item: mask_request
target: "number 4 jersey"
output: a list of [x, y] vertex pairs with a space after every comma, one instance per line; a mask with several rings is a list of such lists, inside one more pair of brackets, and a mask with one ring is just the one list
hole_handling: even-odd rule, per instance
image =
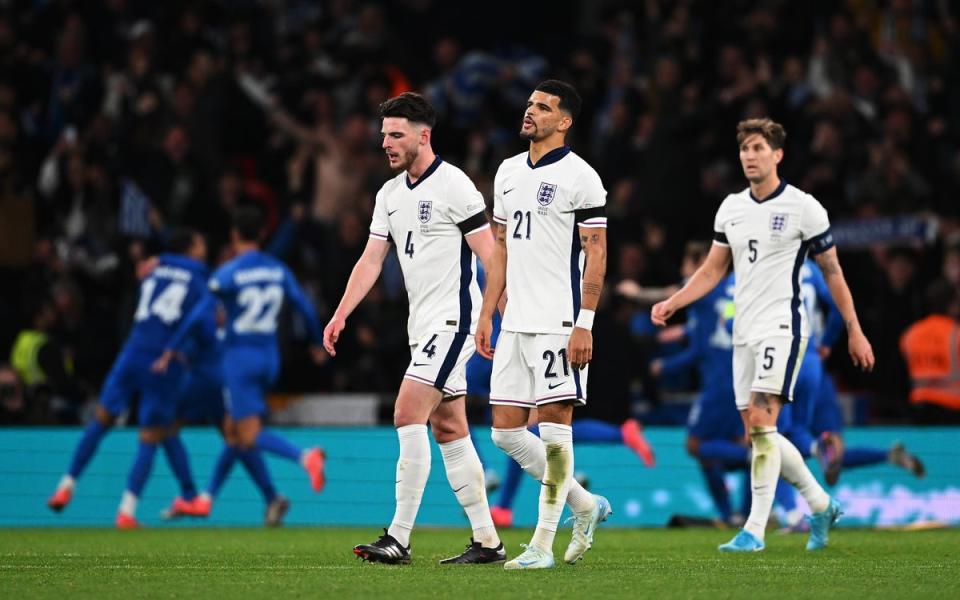
[[401, 173], [385, 183], [377, 194], [370, 230], [370, 238], [392, 241], [396, 246], [409, 301], [408, 337], [411, 343], [415, 343], [426, 335], [439, 332], [474, 333], [482, 298], [476, 279], [473, 254], [464, 237], [488, 228], [483, 197], [462, 170], [437, 158], [415, 183], [411, 183], [406, 173]]
[[606, 228], [606, 192], [596, 171], [567, 147], [560, 147], [546, 154], [533, 166], [526, 153], [505, 160], [498, 169], [494, 185], [494, 221], [506, 227], [507, 263], [506, 285], [508, 302], [501, 330], [523, 333], [570, 334], [580, 308], [583, 259], [577, 226], [589, 228]]

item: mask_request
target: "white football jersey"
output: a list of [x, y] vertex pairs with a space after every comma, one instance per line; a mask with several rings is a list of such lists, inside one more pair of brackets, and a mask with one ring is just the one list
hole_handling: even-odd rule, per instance
[[596, 171], [567, 147], [561, 147], [545, 155], [532, 167], [527, 152], [507, 159], [499, 167], [494, 184], [494, 221], [506, 226], [507, 268], [506, 275], [507, 305], [502, 324], [502, 330], [520, 333], [570, 334], [580, 308], [583, 259], [577, 226], [606, 228], [605, 210], [606, 192]]
[[717, 212], [714, 228], [714, 243], [731, 247], [736, 278], [734, 297], [735, 313], [733, 339], [735, 345], [753, 343], [776, 336], [809, 337], [809, 325], [801, 303], [800, 274], [808, 252], [816, 255], [834, 246], [826, 210], [816, 199], [781, 180], [780, 186], [762, 202], [755, 199], [749, 189], [726, 197]]
[[395, 243], [409, 299], [408, 336], [412, 343], [427, 333], [446, 332], [474, 333], [482, 298], [477, 282], [473, 254], [464, 237], [490, 227], [484, 213], [485, 204], [482, 196], [465, 173], [438, 157], [417, 181], [411, 184], [405, 171], [384, 184], [377, 194], [369, 236]]

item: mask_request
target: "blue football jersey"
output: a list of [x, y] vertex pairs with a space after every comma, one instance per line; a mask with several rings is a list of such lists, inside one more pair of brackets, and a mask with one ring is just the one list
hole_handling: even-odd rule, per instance
[[207, 271], [205, 266], [196, 260], [180, 255], [162, 254], [156, 267], [141, 283], [137, 307], [134, 317], [134, 323], [128, 338], [127, 347], [134, 349], [159, 352], [166, 348], [173, 335], [207, 293], [206, 288]]
[[732, 381], [732, 336], [727, 317], [727, 312], [733, 299], [734, 281], [732, 274], [723, 280], [709, 293], [687, 308], [688, 320], [686, 327], [688, 346], [681, 352], [663, 359], [662, 370], [663, 374], [671, 374], [696, 365], [702, 386], [714, 387], [723, 382]]
[[810, 337], [807, 354], [815, 353], [818, 348], [823, 345], [832, 346], [842, 330], [842, 318], [832, 298], [822, 272], [814, 260], [807, 259], [801, 267], [800, 282], [802, 304], [810, 327]]

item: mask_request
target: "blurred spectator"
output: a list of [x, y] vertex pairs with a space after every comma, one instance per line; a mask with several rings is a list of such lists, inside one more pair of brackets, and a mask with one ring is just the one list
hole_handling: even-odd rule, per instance
[[911, 379], [911, 389], [909, 397], [918, 422], [933, 425], [960, 424], [960, 299], [954, 287], [943, 281], [936, 281], [928, 289], [926, 295], [926, 317], [910, 326], [900, 339], [900, 347], [908, 366]]

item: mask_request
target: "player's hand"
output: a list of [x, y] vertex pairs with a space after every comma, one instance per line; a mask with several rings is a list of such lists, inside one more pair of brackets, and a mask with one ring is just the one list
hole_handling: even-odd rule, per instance
[[853, 364], [862, 370], [869, 372], [873, 370], [875, 363], [875, 357], [871, 345], [861, 330], [857, 328], [849, 332], [848, 343], [848, 348]]
[[657, 334], [656, 338], [659, 343], [665, 344], [679, 342], [683, 340], [686, 336], [685, 328], [681, 325], [675, 325], [673, 326], [668, 326]]
[[572, 367], [578, 371], [588, 364], [592, 358], [592, 346], [593, 344], [592, 331], [578, 327], [574, 327], [568, 342], [567, 354]]
[[329, 359], [331, 355], [326, 351], [324, 347], [314, 344], [309, 345], [309, 351], [311, 358], [315, 365], [320, 366], [326, 363]]
[[654, 359], [650, 364], [649, 370], [651, 375], [655, 377], [659, 377], [662, 373], [663, 367], [663, 363], [661, 359]]
[[493, 326], [492, 323], [492, 317], [486, 317], [481, 315], [478, 322], [475, 338], [476, 350], [481, 356], [491, 361], [494, 353], [494, 349], [491, 344]]
[[617, 284], [615, 288], [616, 293], [626, 298], [633, 300], [639, 299], [642, 289], [640, 285], [634, 281], [629, 279], [625, 279]]
[[335, 345], [339, 338], [340, 334], [345, 327], [345, 318], [335, 313], [324, 329], [323, 344], [324, 349], [328, 352], [330, 356], [336, 356]]
[[170, 363], [175, 356], [175, 352], [169, 349], [164, 351], [162, 355], [152, 364], [151, 369], [152, 372], [162, 374], [166, 372]]
[[666, 326], [666, 322], [675, 314], [676, 310], [673, 306], [670, 299], [654, 304], [651, 313], [651, 319], [654, 324], [661, 327]]
[[831, 347], [827, 346], [820, 346], [817, 350], [821, 360], [826, 361], [830, 356], [832, 352]]

